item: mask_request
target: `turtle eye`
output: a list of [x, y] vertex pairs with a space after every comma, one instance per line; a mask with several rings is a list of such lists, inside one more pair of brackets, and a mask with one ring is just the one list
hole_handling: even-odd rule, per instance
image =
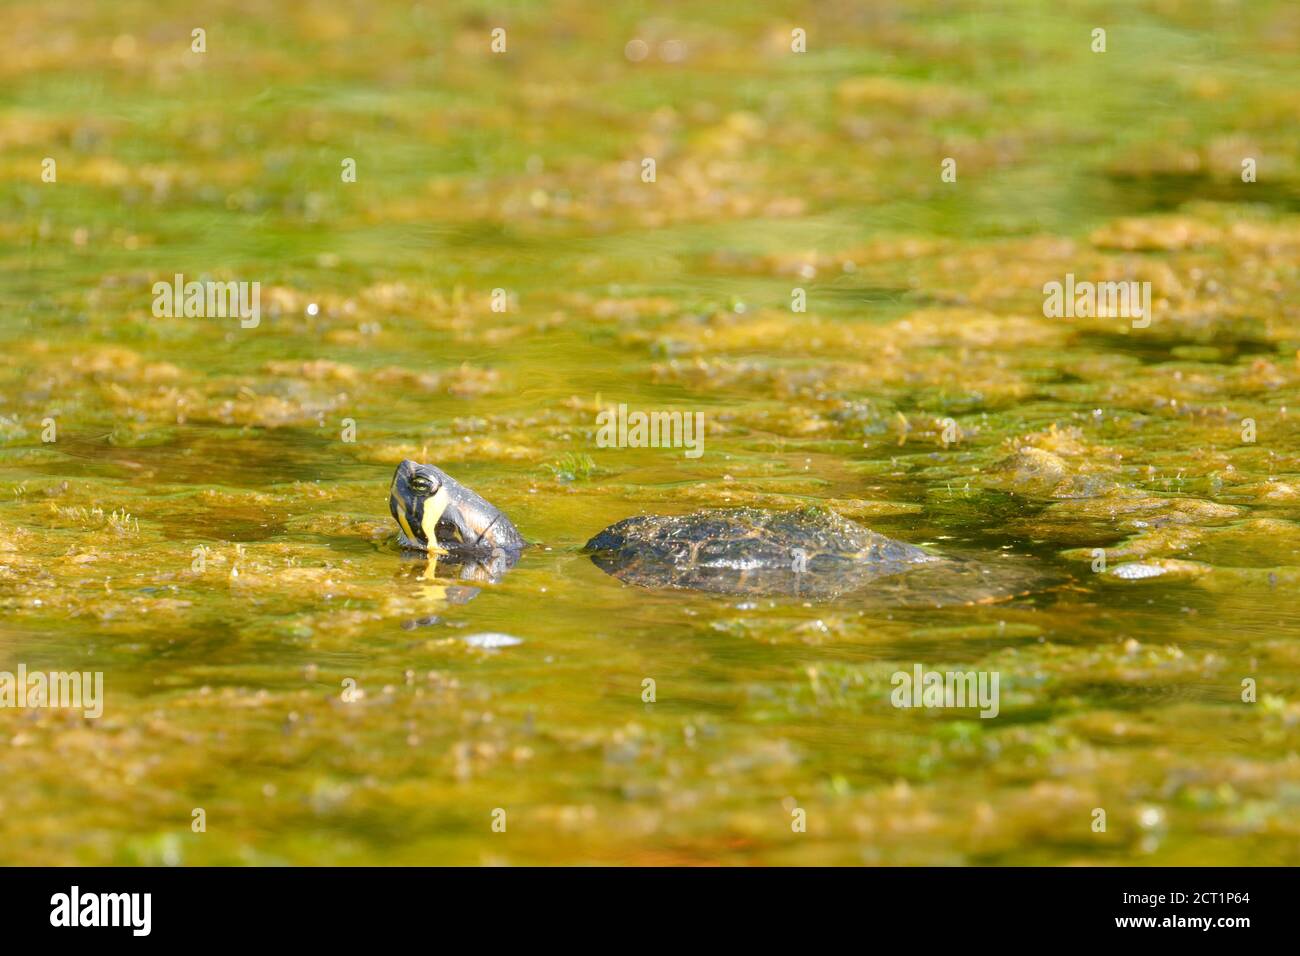
[[422, 495], [431, 493], [433, 490], [433, 486], [429, 478], [423, 475], [415, 475], [410, 479], [409, 484], [412, 491]]

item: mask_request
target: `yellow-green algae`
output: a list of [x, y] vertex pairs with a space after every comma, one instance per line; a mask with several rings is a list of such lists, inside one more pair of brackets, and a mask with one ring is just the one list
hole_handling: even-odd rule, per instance
[[[103, 718], [46, 710], [0, 710], [0, 863], [822, 863], [1300, 863], [1300, 197], [1300, 18], [1293, 4], [913, 4], [634, 5], [378, 3], [277, 7], [230, 1], [195, 17], [185, 4], [51, 2], [8, 9], [0, 51], [0, 666], [105, 672]], [[575, 552], [601, 526], [639, 511], [823, 503], [890, 535], [968, 554], [1016, 553], [1066, 584], [1007, 605], [894, 611], [624, 589]], [[385, 501], [391, 467], [404, 456], [437, 463], [505, 509], [536, 546], [504, 580], [473, 597], [398, 555]], [[914, 663], [1000, 672], [1001, 716], [890, 708], [890, 674]], [[1044, 319], [1041, 285], [1066, 275], [1151, 281], [1157, 316], [1146, 330], [1112, 319]], [[595, 414], [611, 403], [705, 412], [706, 453], [595, 447]], [[263, 322], [153, 318], [150, 284], [175, 274], [262, 282]], [[464, 637], [508, 632], [523, 644], [482, 651]], [[494, 25], [509, 29], [509, 55], [487, 52]], [[1259, 182], [1240, 182], [1241, 157], [1258, 157]], [[958, 157], [958, 183], [939, 182], [942, 157]], [[789, 53], [791, 28], [808, 30], [809, 53]], [[643, 64], [622, 54], [633, 37], [651, 44]], [[193, 26], [206, 27], [209, 53], [189, 53]], [[1094, 26], [1109, 29], [1109, 52], [1089, 51]], [[639, 180], [642, 157], [658, 157], [657, 183]], [[358, 182], [340, 183], [341, 158], [357, 159]], [[1162, 572], [1138, 579], [1115, 573], [1128, 562]], [[808, 313], [789, 311], [794, 286], [808, 290]], [[58, 159], [58, 183], [39, 180], [45, 156]], [[687, 53], [679, 63], [655, 53], [676, 39]], [[807, 810], [807, 833], [791, 832], [792, 808]]]

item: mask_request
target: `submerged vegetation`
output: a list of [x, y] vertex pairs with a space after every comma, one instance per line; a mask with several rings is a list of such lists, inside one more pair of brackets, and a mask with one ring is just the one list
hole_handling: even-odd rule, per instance
[[560, 481], [571, 481], [588, 480], [599, 470], [590, 455], [569, 452], [562, 456], [557, 460], [547, 465], [547, 469]]
[[[0, 64], [0, 669], [103, 671], [104, 713], [0, 709], [0, 863], [1009, 863], [1298, 864], [1300, 850], [1300, 16], [1294, 4], [912, 4], [614, 5], [374, 3], [270, 7], [240, 0], [195, 17], [184, 3], [47, 3], [7, 9]], [[917, 607], [737, 597], [622, 586], [577, 551], [598, 530], [629, 515], [743, 506], [789, 510], [817, 505], [910, 544], [1033, 566], [1056, 585], [996, 605]], [[394, 464], [406, 458], [437, 464], [505, 510], [533, 546], [499, 583], [462, 581], [401, 555], [385, 501]], [[597, 444], [598, 415], [616, 404], [703, 414], [704, 452]], [[917, 669], [999, 674], [997, 713], [891, 706], [892, 675]], [[201, 282], [260, 282], [260, 321], [155, 315], [153, 286], [180, 274]], [[1151, 284], [1149, 326], [1105, 314], [1048, 317], [1043, 286], [1070, 277]], [[507, 53], [489, 50], [495, 26], [508, 30]]]

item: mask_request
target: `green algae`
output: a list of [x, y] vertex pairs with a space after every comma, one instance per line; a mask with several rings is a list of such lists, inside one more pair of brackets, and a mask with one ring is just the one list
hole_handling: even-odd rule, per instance
[[[474, 5], [382, 4], [371, 14], [269, 11], [254, 30], [237, 10], [209, 14], [210, 53], [196, 62], [181, 8], [128, 2], [77, 16], [61, 1], [9, 12], [0, 76], [0, 667], [103, 670], [107, 697], [102, 719], [56, 710], [0, 710], [0, 862], [41, 864], [514, 863], [1024, 863], [1300, 863], [1300, 613], [1300, 180], [1294, 15], [1280, 2], [1224, 11], [1138, 3], [1118, 21], [1110, 8], [898, 9], [678, 10], [653, 21], [619, 10], [511, 6], [509, 58], [486, 53], [489, 12]], [[1037, 563], [1058, 585], [1002, 605], [934, 609], [833, 606], [622, 588], [576, 552], [599, 528], [636, 512], [737, 506], [826, 507], [911, 543]], [[499, 584], [436, 577], [398, 552], [385, 498], [393, 466], [404, 457], [437, 463], [508, 512], [534, 546]], [[890, 674], [918, 663], [1002, 674], [1001, 716], [890, 708]], [[1041, 286], [1068, 273], [1152, 282], [1157, 318], [1144, 330], [1112, 318], [1046, 319]], [[262, 281], [263, 322], [154, 318], [149, 286], [176, 273]], [[596, 414], [614, 403], [704, 412], [706, 453], [596, 446]], [[687, 59], [629, 64], [620, 51], [631, 37], [686, 43]], [[1099, 16], [1112, 34], [1104, 58], [1086, 48]], [[495, 650], [463, 640], [484, 631], [523, 639]], [[1240, 156], [1260, 156], [1260, 182], [1239, 182]], [[809, 54], [788, 54], [791, 27], [809, 29]], [[661, 159], [654, 186], [635, 175], [645, 155]], [[958, 183], [940, 183], [938, 162], [959, 156]], [[39, 182], [42, 157], [58, 158], [58, 184]], [[358, 158], [358, 182], [338, 181], [346, 156]], [[808, 292], [808, 312], [790, 311], [795, 286]]]

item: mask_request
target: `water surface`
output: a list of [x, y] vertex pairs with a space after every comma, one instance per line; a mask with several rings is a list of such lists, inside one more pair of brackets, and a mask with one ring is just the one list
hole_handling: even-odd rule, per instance
[[[1300, 861], [1300, 424], [1299, 17], [1294, 5], [1050, 4], [765, 4], [763, 11], [688, 5], [346, 3], [277, 9], [231, 1], [194, 18], [185, 4], [53, 2], [6, 8], [0, 78], [0, 668], [103, 671], [103, 717], [48, 710], [0, 710], [0, 860], [7, 863], [1294, 864]], [[577, 551], [598, 529], [630, 514], [737, 505], [825, 506], [909, 543], [1034, 564], [1053, 585], [1004, 603], [934, 608], [751, 599], [623, 587]], [[385, 498], [393, 466], [405, 457], [437, 464], [505, 509], [535, 546], [501, 582], [472, 593], [399, 554]], [[892, 708], [890, 675], [917, 665], [999, 673], [1000, 714]], [[1044, 318], [1042, 285], [1067, 275], [1152, 282], [1155, 321]], [[262, 282], [262, 322], [153, 317], [151, 285], [175, 275]], [[597, 448], [596, 414], [616, 404], [705, 414], [705, 450]], [[508, 28], [508, 53], [488, 52], [495, 25]], [[193, 27], [207, 29], [207, 54], [189, 52]], [[808, 53], [790, 53], [792, 28], [808, 31]], [[1258, 182], [1240, 181], [1244, 156], [1258, 158]], [[1108, 29], [1108, 52], [1089, 50], [1094, 27]], [[939, 180], [947, 156], [958, 158], [957, 183]], [[44, 157], [57, 159], [57, 183], [40, 181]], [[340, 182], [343, 159], [357, 159], [357, 182]]]

